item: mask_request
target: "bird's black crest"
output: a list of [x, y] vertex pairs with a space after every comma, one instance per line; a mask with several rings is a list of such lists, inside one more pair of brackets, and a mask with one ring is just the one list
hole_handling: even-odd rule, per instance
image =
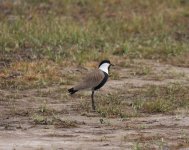
[[74, 88], [70, 88], [69, 90], [68, 88], [68, 91], [71, 95], [78, 91], [79, 90], [74, 90]]
[[105, 60], [101, 61], [101, 63], [99, 64], [99, 68], [103, 63], [107, 63], [111, 64], [109, 60]]

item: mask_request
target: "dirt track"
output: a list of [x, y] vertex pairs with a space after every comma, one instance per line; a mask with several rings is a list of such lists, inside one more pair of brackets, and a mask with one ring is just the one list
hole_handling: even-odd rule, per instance
[[[88, 91], [70, 98], [66, 93], [67, 86], [53, 87], [55, 86], [44, 89], [17, 91], [11, 91], [1, 90], [0, 93], [4, 98], [0, 99], [0, 149], [14, 149], [18, 150], [35, 149], [106, 149], [136, 149], [141, 146], [144, 149], [189, 149], [189, 119], [188, 110], [176, 110], [176, 113], [170, 114], [145, 114], [139, 117], [119, 118], [102, 118], [98, 113], [90, 112], [78, 109], [81, 102], [86, 101], [90, 98]], [[142, 62], [152, 67], [153, 75], [141, 76], [136, 76], [132, 77], [127, 74], [133, 70], [121, 68], [115, 68], [115, 70], [119, 71], [120, 80], [110, 80], [106, 86], [97, 94], [101, 95], [104, 91], [106, 93], [131, 87], [142, 88], [146, 85], [164, 85], [172, 83], [179, 83], [183, 85], [189, 85], [189, 68], [180, 68], [148, 61]], [[61, 120], [73, 121], [76, 126], [72, 127], [61, 126], [61, 125], [55, 126], [47, 123], [41, 124], [34, 123], [31, 116], [31, 112], [35, 112], [45, 101], [47, 106], [56, 111], [54, 112]], [[163, 77], [159, 80], [154, 80], [154, 75], [161, 72]], [[170, 78], [169, 74], [173, 74], [171, 72], [178, 74], [185, 74], [174, 78]], [[43, 95], [44, 91], [50, 93], [50, 95]], [[125, 97], [127, 97], [127, 93], [125, 93]], [[77, 98], [82, 96], [82, 98]]]

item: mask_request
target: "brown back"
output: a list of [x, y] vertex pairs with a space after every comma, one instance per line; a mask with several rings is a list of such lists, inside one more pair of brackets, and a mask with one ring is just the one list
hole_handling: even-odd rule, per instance
[[95, 70], [88, 74], [83, 78], [83, 81], [82, 81], [77, 85], [74, 87], [74, 90], [80, 90], [87, 89], [91, 89], [99, 85], [105, 76], [103, 72], [101, 70], [97, 69], [95, 69]]

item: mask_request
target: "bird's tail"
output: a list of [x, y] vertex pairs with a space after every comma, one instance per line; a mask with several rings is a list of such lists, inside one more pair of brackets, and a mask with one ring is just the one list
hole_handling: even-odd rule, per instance
[[71, 95], [77, 92], [79, 90], [74, 90], [74, 88], [70, 88], [69, 90], [68, 88], [68, 91]]

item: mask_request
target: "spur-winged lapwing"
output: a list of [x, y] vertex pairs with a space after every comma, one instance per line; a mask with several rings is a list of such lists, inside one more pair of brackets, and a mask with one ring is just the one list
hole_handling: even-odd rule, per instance
[[112, 66], [112, 65], [109, 60], [104, 60], [99, 64], [99, 68], [86, 75], [80, 83], [73, 87], [67, 90], [71, 94], [73, 94], [81, 90], [89, 89], [92, 90], [92, 96], [91, 94], [92, 104], [92, 109], [95, 110], [94, 97], [94, 91], [98, 90], [99, 89], [105, 84], [108, 79], [109, 73], [108, 75], [110, 66]]

